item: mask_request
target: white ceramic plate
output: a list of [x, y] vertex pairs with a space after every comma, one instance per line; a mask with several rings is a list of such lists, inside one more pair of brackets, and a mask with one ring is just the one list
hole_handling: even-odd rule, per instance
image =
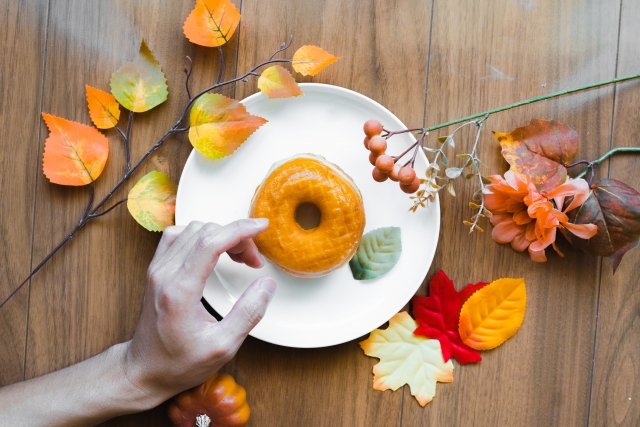
[[[438, 238], [440, 216], [438, 200], [416, 213], [407, 212], [412, 203], [395, 182], [376, 183], [371, 177], [372, 167], [368, 160], [368, 152], [364, 147], [362, 126], [367, 119], [377, 119], [388, 129], [397, 130], [407, 128], [400, 120], [380, 104], [358, 93], [335, 86], [309, 83], [300, 85], [306, 96], [282, 100], [270, 99], [258, 92], [242, 101], [250, 113], [266, 118], [269, 122], [252, 135], [232, 156], [216, 161], [209, 160], [194, 150], [187, 161], [178, 188], [176, 212], [176, 224], [185, 225], [194, 220], [224, 224], [247, 217], [252, 196], [274, 162], [298, 153], [315, 153], [340, 166], [353, 179], [363, 194], [366, 217], [365, 233], [377, 228], [389, 226], [401, 227], [403, 251], [397, 265], [387, 274], [376, 280], [354, 281], [348, 265], [319, 279], [302, 279], [291, 276], [269, 263], [263, 269], [255, 270], [234, 262], [224, 255], [207, 281], [204, 293], [205, 300], [224, 317], [249, 284], [259, 276], [270, 275], [278, 281], [278, 290], [264, 318], [251, 334], [258, 339], [284, 346], [306, 348], [330, 346], [358, 338], [383, 324], [403, 307], [415, 293], [424, 279], [433, 259]], [[402, 152], [415, 141], [408, 133], [390, 138], [388, 152], [394, 155]], [[421, 151], [416, 160], [416, 171], [422, 176], [427, 166], [427, 159]]]

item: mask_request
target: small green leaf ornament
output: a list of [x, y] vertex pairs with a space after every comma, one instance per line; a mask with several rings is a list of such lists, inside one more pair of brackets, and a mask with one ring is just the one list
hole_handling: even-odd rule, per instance
[[364, 235], [355, 254], [349, 263], [354, 279], [359, 280], [369, 280], [377, 278], [389, 272], [397, 263], [402, 251], [401, 234], [401, 229], [398, 227], [384, 227], [369, 232]]

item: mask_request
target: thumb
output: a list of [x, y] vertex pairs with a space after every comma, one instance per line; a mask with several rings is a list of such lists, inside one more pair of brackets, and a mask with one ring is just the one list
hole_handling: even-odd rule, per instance
[[262, 277], [257, 279], [247, 288], [243, 294], [234, 305], [229, 313], [220, 323], [220, 327], [233, 339], [242, 342], [253, 328], [255, 327], [264, 316], [277, 288], [277, 282], [272, 277]]

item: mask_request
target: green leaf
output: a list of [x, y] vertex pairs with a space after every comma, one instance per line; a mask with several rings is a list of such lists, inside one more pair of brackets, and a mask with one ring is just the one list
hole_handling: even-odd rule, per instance
[[364, 235], [358, 248], [354, 256], [349, 263], [354, 279], [359, 280], [368, 280], [377, 278], [389, 272], [397, 263], [402, 250], [401, 235], [401, 229], [398, 227], [384, 227], [372, 231]]
[[133, 112], [144, 112], [153, 108], [167, 100], [168, 94], [168, 89], [165, 76], [158, 62], [144, 40], [142, 39], [138, 57], [133, 61], [128, 63], [114, 73], [111, 78], [110, 84], [112, 93], [118, 102], [124, 107]]
[[448, 159], [444, 153], [442, 153], [441, 162], [444, 166], [447, 166], [449, 162], [448, 163]]

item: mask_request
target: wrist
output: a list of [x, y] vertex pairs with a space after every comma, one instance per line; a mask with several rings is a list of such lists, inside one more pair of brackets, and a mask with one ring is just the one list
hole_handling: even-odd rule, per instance
[[119, 398], [126, 400], [131, 408], [131, 412], [138, 412], [151, 409], [161, 404], [170, 397], [151, 386], [144, 371], [144, 367], [133, 361], [130, 352], [130, 341], [112, 346], [107, 352], [117, 367], [115, 371], [118, 378], [119, 388], [122, 392]]

